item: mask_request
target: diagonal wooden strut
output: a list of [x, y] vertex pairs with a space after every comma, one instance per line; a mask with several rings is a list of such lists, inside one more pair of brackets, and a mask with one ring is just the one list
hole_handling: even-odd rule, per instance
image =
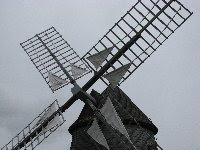
[[[80, 90], [77, 94], [73, 95], [70, 99], [55, 112], [48, 118], [37, 128], [28, 136], [22, 141], [14, 148], [11, 150], [17, 150], [25, 146], [25, 144], [31, 141], [37, 134], [38, 132], [39, 134], [46, 125], [47, 127], [48, 122], [53, 119], [56, 114], [62, 115], [59, 113], [62, 113], [70, 107], [76, 100], [80, 99], [91, 106], [91, 107], [94, 111], [98, 108], [95, 107], [91, 97], [86, 92], [97, 80], [101, 78], [101, 77], [117, 60], [139, 39], [142, 32], [145, 31], [148, 26], [165, 10], [174, 0], [170, 0], [151, 20], [133, 37], [130, 40], [130, 41], [125, 44], [109, 61], [97, 72], [94, 75]], [[64, 67], [60, 63], [59, 61], [48, 48], [48, 47], [44, 47], [47, 49], [54, 59], [58, 64], [66, 75], [68, 74]], [[71, 76], [69, 75], [70, 82], [75, 85], [75, 82], [72, 77], [72, 79], [70, 79]], [[36, 35], [37, 37], [42, 43], [45, 46], [45, 43], [42, 41], [38, 35]]]

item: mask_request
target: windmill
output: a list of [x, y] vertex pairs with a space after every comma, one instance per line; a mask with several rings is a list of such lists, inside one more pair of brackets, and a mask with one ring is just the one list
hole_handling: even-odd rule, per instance
[[[94, 111], [97, 118], [112, 130], [117, 130], [111, 126], [106, 116], [106, 111], [99, 110], [96, 106], [98, 102], [94, 97], [87, 93], [87, 90], [92, 87], [95, 82], [100, 79], [109, 87], [113, 89], [122, 83], [148, 58], [153, 54], [164, 41], [193, 14], [179, 2], [172, 0], [155, 0], [143, 1], [139, 0], [134, 5], [103, 37], [98, 43], [81, 58], [76, 53], [71, 47], [56, 30], [54, 27], [48, 29], [38, 34], [24, 42], [21, 45], [28, 55], [33, 63], [39, 71], [53, 92], [61, 88], [70, 83], [74, 85], [72, 89], [73, 96], [63, 105], [60, 107], [57, 100], [49, 106], [25, 128], [7, 144], [1, 150], [11, 149], [15, 150], [23, 148], [28, 149], [28, 148], [33, 149], [59, 127], [65, 121], [62, 114], [67, 109], [77, 100], [80, 99], [90, 106], [90, 108]], [[89, 72], [93, 72], [94, 74], [92, 78], [81, 88], [75, 81], [89, 73]], [[116, 131], [116, 132], [117, 137], [122, 135]], [[132, 142], [128, 138], [123, 141], [125, 141]], [[136, 149], [133, 143], [132, 145], [132, 149]]]

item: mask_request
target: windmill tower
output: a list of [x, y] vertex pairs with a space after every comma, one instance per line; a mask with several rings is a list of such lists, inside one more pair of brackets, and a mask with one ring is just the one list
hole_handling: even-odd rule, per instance
[[[119, 87], [118, 87], [113, 90], [110, 88], [105, 89], [101, 94], [93, 90], [90, 94], [98, 101], [100, 108], [106, 101], [106, 97], [110, 97], [111, 100], [118, 114], [127, 130], [130, 137], [134, 145], [139, 149], [147, 149], [151, 147], [156, 149], [157, 145], [154, 136], [158, 131], [157, 127], [151, 122], [148, 118], [132, 101]], [[94, 117], [93, 111], [91, 109], [86, 103], [79, 117], [69, 129], [69, 131], [72, 135], [72, 140], [71, 149], [93, 150], [100, 149], [107, 150], [103, 146], [97, 143], [90, 139], [90, 137], [86, 134], [85, 130], [87, 130]], [[110, 149], [130, 149], [126, 145], [119, 140], [113, 132], [111, 132], [107, 126], [101, 124], [101, 128], [104, 134], [109, 145]]]
[[[154, 136], [157, 132], [157, 128], [139, 108], [131, 102], [130, 98], [118, 87], [158, 49], [170, 35], [184, 23], [192, 14], [189, 10], [182, 5], [179, 1], [169, 0], [155, 0], [144, 1], [138, 0], [132, 7], [103, 37], [98, 43], [93, 46], [81, 59], [64, 38], [53, 26], [20, 44], [53, 92], [69, 84], [75, 85], [70, 91], [74, 94], [64, 105], [60, 106], [57, 99], [51, 104], [30, 123], [7, 144], [1, 150], [6, 150], [33, 149], [37, 146], [60, 126], [64, 124], [65, 120], [62, 114], [77, 100], [81, 100], [85, 102], [85, 106], [77, 121], [71, 126], [69, 130], [73, 137], [71, 149], [123, 149], [154, 149], [158, 148], [162, 149], [155, 141]], [[100, 79], [108, 86], [104, 92], [100, 94], [93, 90], [90, 94], [86, 92]], [[85, 83], [83, 87], [78, 86], [77, 80], [93, 71], [93, 77]]]

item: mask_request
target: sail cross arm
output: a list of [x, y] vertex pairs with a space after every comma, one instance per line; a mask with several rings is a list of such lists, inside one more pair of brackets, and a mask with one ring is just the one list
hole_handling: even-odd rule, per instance
[[71, 70], [73, 78], [75, 79], [87, 72], [88, 71], [84, 68], [79, 67], [75, 65], [71, 65]]
[[125, 127], [122, 122], [122, 121], [119, 116], [115, 109], [114, 105], [112, 103], [110, 98], [108, 96], [107, 99], [105, 103], [101, 109], [100, 110], [101, 113], [105, 118], [108, 124], [110, 124], [113, 128], [117, 130], [126, 137], [132, 146], [133, 148], [137, 150], [137, 149], [134, 144], [133, 144]]
[[57, 89], [62, 85], [67, 83], [67, 81], [55, 75], [50, 72], [48, 72], [49, 81], [52, 89], [55, 90]]
[[90, 56], [85, 59], [87, 59], [93, 64], [96, 69], [98, 69], [106, 59], [111, 51], [112, 51], [114, 47], [111, 47], [106, 49], [102, 51], [100, 51], [100, 52]]
[[109, 150], [110, 150], [110, 149], [104, 136], [102, 131], [101, 130], [99, 126], [96, 118], [94, 118], [94, 120], [91, 126], [87, 131], [88, 135], [90, 135], [92, 138], [93, 139], [97, 142], [105, 147]]
[[43, 130], [39, 133], [41, 134], [37, 134], [40, 136], [47, 132], [47, 131], [51, 130], [55, 130], [57, 127], [58, 126], [62, 123], [62, 121], [59, 116], [59, 114], [57, 114], [48, 124], [44, 129], [43, 127]]
[[100, 108], [101, 113], [105, 118], [108, 124], [109, 124], [115, 129], [122, 133], [124, 135], [130, 140], [128, 133], [125, 128], [122, 122], [115, 109], [109, 97], [108, 97], [105, 103], [101, 109]]
[[131, 63], [130, 63], [128, 64], [127, 64], [111, 72], [104, 75], [102, 76], [105, 78], [110, 82], [112, 88], [115, 88], [123, 77], [130, 67], [131, 65]]
[[39, 125], [40, 124], [44, 122], [44, 120], [51, 116], [56, 110], [56, 101], [54, 101], [50, 106], [48, 110], [42, 115], [38, 121], [33, 127], [33, 129]]

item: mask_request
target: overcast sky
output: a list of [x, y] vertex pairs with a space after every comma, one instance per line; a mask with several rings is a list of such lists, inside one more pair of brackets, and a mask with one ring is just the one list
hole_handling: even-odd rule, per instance
[[[71, 95], [70, 90], [71, 86], [67, 86], [54, 94], [53, 95], [45, 82], [19, 44], [27, 39], [44, 30], [52, 26], [56, 28], [76, 51], [82, 57], [133, 4], [135, 0], [41, 0], [0, 0], [0, 81], [0, 148], [4, 145], [21, 130], [52, 102], [57, 98], [62, 106]], [[153, 56], [142, 65], [121, 87], [122, 89], [145, 114], [152, 120], [159, 130], [157, 136], [159, 145], [165, 149], [174, 150], [196, 150], [200, 149], [200, 116], [200, 90], [200, 53], [199, 49], [200, 45], [200, 1], [196, 0], [179, 0], [188, 8], [194, 12], [193, 16], [166, 41]], [[71, 140], [71, 136], [68, 132], [68, 128], [77, 118], [83, 106], [83, 102], [77, 101], [68, 111], [64, 113], [66, 123], [41, 144], [36, 149], [41, 150], [47, 149], [50, 150], [69, 150]], [[82, 85], [92, 74], [78, 82]], [[101, 83], [100, 89], [97, 85], [94, 88], [100, 91], [105, 88]]]

